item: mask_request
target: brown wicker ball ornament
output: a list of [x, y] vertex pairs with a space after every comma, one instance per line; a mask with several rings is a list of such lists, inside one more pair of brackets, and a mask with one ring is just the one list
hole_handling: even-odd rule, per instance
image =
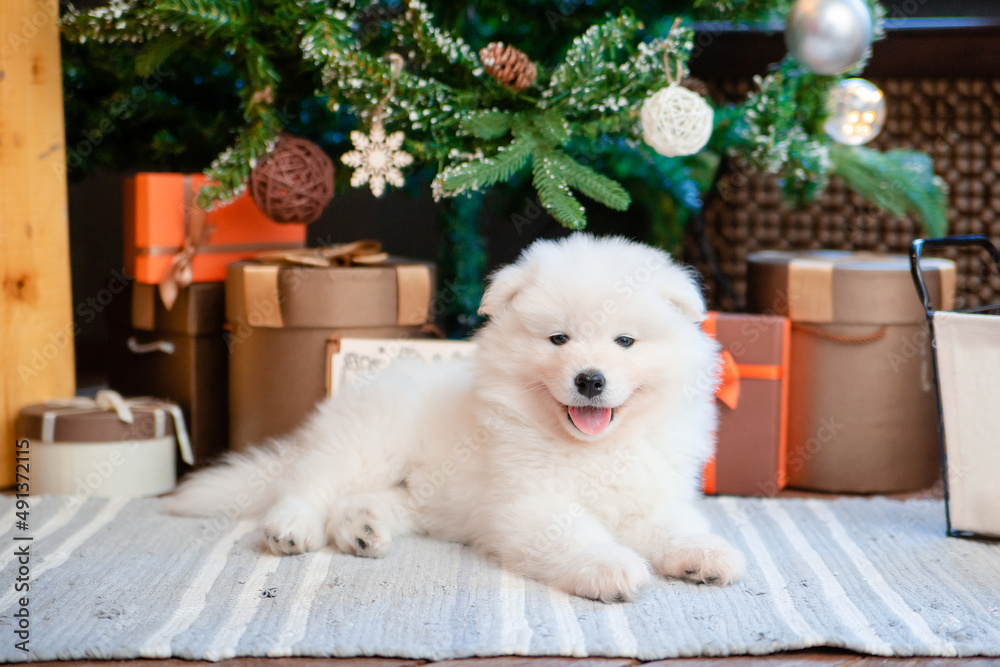
[[479, 55], [485, 72], [502, 84], [515, 91], [523, 90], [534, 83], [537, 75], [537, 70], [535, 65], [525, 53], [510, 45], [505, 46], [502, 42], [493, 42], [480, 50]]
[[681, 80], [680, 85], [702, 97], [707, 98], [709, 97], [709, 89], [706, 83], [699, 79], [692, 77], [688, 77]]
[[319, 146], [307, 140], [284, 134], [278, 141], [271, 155], [251, 170], [249, 188], [252, 199], [261, 211], [273, 221], [283, 223], [310, 223], [317, 219], [334, 196], [334, 167], [332, 161]]

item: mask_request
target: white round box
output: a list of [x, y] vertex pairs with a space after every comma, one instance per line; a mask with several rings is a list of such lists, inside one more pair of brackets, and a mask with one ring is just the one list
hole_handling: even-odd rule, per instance
[[171, 435], [153, 439], [100, 443], [33, 442], [30, 453], [32, 474], [30, 486], [32, 494], [53, 494], [104, 497], [136, 497], [156, 495], [172, 490], [176, 482], [176, 439]]
[[19, 439], [27, 441], [27, 446], [18, 447], [18, 461], [26, 464], [31, 495], [52, 494], [97, 497], [137, 497], [157, 495], [171, 491], [176, 483], [176, 462], [178, 443], [186, 461], [190, 455], [190, 447], [179, 408], [171, 403], [154, 399], [124, 399], [112, 392], [104, 392], [96, 400], [78, 398], [29, 406], [20, 410], [18, 426]]

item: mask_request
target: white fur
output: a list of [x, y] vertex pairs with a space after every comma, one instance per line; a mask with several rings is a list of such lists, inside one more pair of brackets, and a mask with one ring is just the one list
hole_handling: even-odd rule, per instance
[[[703, 462], [710, 456], [716, 419], [713, 396], [717, 346], [699, 330], [706, 308], [695, 281], [660, 251], [625, 240], [577, 234], [561, 241], [537, 241], [513, 264], [495, 273], [481, 304], [490, 322], [477, 333], [478, 359], [426, 366], [419, 362], [398, 362], [368, 386], [351, 388], [323, 402], [296, 432], [265, 447], [227, 456], [222, 465], [194, 474], [167, 500], [170, 511], [185, 514], [260, 516], [268, 549], [276, 553], [300, 553], [331, 544], [341, 551], [366, 556], [382, 556], [394, 538], [414, 531], [469, 544], [515, 571], [578, 595], [610, 602], [632, 599], [653, 574], [723, 585], [738, 581], [744, 569], [743, 555], [713, 533], [697, 506]], [[567, 417], [567, 404], [614, 408], [611, 424], [597, 436], [584, 435]], [[601, 394], [589, 399], [578, 392], [573, 379], [584, 370], [601, 372], [607, 382]], [[627, 349], [614, 341], [622, 334], [636, 339]], [[562, 333], [570, 340], [555, 346], [549, 336]]]

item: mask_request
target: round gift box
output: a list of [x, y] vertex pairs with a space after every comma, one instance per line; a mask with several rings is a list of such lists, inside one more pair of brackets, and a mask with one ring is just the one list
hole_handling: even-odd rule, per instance
[[[788, 486], [825, 492], [880, 493], [909, 491], [929, 487], [940, 477], [940, 458], [929, 337], [924, 312], [910, 276], [908, 256], [833, 251], [769, 252], [752, 253], [748, 258], [747, 309], [751, 312], [787, 315], [792, 323], [786, 467]], [[936, 309], [949, 310], [954, 306], [955, 267], [950, 260], [926, 259], [921, 264]]]
[[176, 485], [176, 460], [177, 444], [171, 403], [150, 401], [140, 406], [129, 406], [134, 420], [130, 423], [122, 420], [117, 411], [52, 403], [27, 406], [19, 412], [18, 437], [30, 441], [27, 453], [31, 494], [59, 494], [100, 497], [136, 497], [156, 495], [170, 491]]

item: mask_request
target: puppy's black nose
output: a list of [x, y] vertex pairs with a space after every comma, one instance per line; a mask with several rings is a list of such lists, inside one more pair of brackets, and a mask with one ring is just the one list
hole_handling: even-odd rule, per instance
[[589, 398], [599, 395], [603, 390], [605, 383], [603, 375], [596, 371], [587, 370], [577, 375], [575, 379], [575, 384], [579, 393]]

